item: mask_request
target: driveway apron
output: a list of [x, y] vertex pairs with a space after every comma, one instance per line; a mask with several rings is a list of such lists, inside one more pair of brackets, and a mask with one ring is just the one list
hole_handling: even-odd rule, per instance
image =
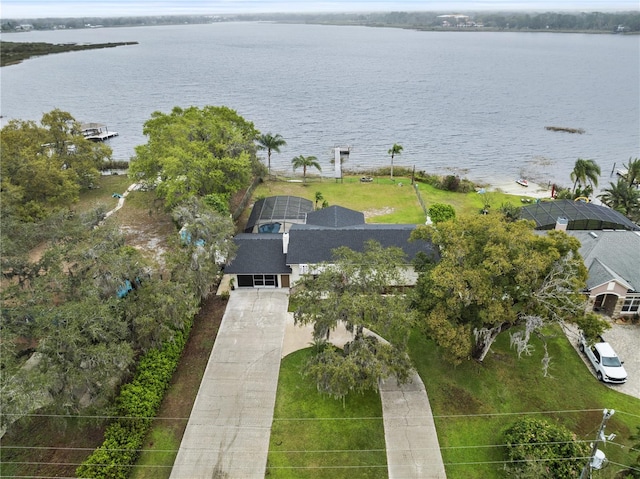
[[379, 390], [382, 404], [389, 479], [446, 479], [446, 475], [434, 421], [427, 394], [423, 382], [416, 372], [412, 378], [412, 382], [399, 386], [395, 378], [391, 378], [381, 382]]
[[171, 474], [170, 479], [224, 478], [229, 479], [264, 479], [280, 364], [281, 353], [287, 317], [288, 290], [268, 289], [238, 290], [232, 292], [187, 425]]

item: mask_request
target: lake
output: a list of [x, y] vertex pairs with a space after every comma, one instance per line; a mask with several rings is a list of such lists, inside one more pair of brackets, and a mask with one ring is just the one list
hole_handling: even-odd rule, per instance
[[[474, 180], [497, 183], [524, 177], [541, 183], [554, 182], [570, 186], [569, 174], [577, 157], [594, 159], [602, 168], [601, 186], [607, 186], [614, 163], [621, 164], [640, 155], [640, 36], [493, 32], [422, 32], [403, 29], [237, 22], [195, 25], [72, 30], [3, 34], [3, 41], [94, 42], [138, 41], [139, 45], [50, 55], [0, 69], [2, 122], [12, 118], [40, 120], [42, 113], [57, 108], [68, 111], [79, 121], [104, 123], [121, 135], [109, 141], [116, 159], [130, 159], [136, 145], [144, 143], [143, 124], [153, 111], [169, 112], [174, 106], [226, 105], [254, 123], [261, 132], [280, 133], [289, 144], [271, 158], [274, 170], [290, 171], [291, 158], [300, 154], [317, 156], [325, 174], [331, 174], [332, 147], [351, 146], [351, 155], [346, 167], [362, 169], [390, 164], [388, 150], [395, 142], [405, 147], [394, 163], [438, 174], [459, 174]], [[546, 131], [545, 126], [581, 128], [585, 134]]]

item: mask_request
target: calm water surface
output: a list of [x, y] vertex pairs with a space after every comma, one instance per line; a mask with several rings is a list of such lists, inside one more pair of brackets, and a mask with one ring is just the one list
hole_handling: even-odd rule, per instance
[[[393, 143], [401, 143], [405, 149], [395, 163], [437, 173], [457, 172], [475, 180], [492, 182], [509, 181], [521, 176], [544, 183], [548, 181], [570, 185], [569, 174], [577, 157], [595, 159], [602, 167], [601, 187], [607, 185], [612, 167], [640, 154], [640, 37], [634, 36], [529, 33], [421, 32], [395, 29], [254, 23], [223, 23], [219, 24], [37, 32], [2, 36], [6, 41], [90, 42], [138, 41], [140, 45], [52, 55], [1, 68], [1, 112], [4, 122], [11, 118], [40, 120], [41, 114], [57, 107], [70, 112], [79, 120], [105, 123], [121, 135], [109, 142], [118, 160], [132, 157], [135, 146], [146, 141], [141, 128], [154, 110], [168, 112], [175, 106], [229, 105], [263, 132], [281, 133], [289, 145], [272, 156], [272, 167], [288, 171], [293, 156], [317, 155], [326, 174], [331, 172], [332, 146], [351, 145], [350, 167], [359, 168], [389, 164], [387, 151]], [[548, 132], [545, 125], [585, 129], [584, 135]]]

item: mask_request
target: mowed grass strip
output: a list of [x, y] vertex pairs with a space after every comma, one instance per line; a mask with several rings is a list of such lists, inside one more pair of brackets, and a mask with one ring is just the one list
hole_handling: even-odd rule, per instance
[[314, 382], [302, 376], [301, 371], [304, 364], [312, 355], [312, 349], [304, 349], [291, 354], [284, 358], [281, 364], [267, 466], [267, 477], [282, 479], [376, 479], [388, 477], [381, 403], [379, 395], [375, 392], [351, 395], [343, 402], [318, 393]]
[[[505, 477], [500, 462], [505, 460], [503, 431], [524, 413], [533, 412], [533, 417], [541, 417], [564, 425], [577, 435], [577, 439], [593, 441], [602, 417], [602, 410], [613, 408], [618, 412], [608, 421], [606, 432], [618, 434], [615, 443], [631, 446], [629, 438], [640, 424], [640, 400], [618, 392], [597, 381], [559, 328], [554, 327], [545, 332], [550, 336], [548, 347], [552, 362], [549, 377], [544, 377], [542, 369], [543, 345], [540, 340], [532, 340], [535, 349], [532, 355], [518, 359], [516, 352], [509, 349], [509, 332], [501, 334], [483, 364], [472, 361], [465, 362], [456, 367], [446, 362], [443, 351], [421, 334], [415, 333], [410, 342], [411, 356], [425, 384], [434, 416], [448, 479], [496, 479]], [[631, 465], [637, 454], [612, 443], [600, 446], [610, 461]], [[611, 467], [598, 472], [598, 478], [613, 478], [620, 467]]]
[[480, 193], [475, 191], [467, 193], [459, 193], [438, 189], [431, 185], [423, 183], [417, 183], [422, 198], [428, 208], [435, 203], [439, 203], [448, 204], [454, 207], [457, 215], [479, 214], [486, 204], [490, 205], [489, 212], [497, 213], [501, 205], [507, 203], [518, 207], [523, 206], [522, 198], [532, 203], [534, 199], [521, 194], [517, 196], [495, 191], [487, 191], [481, 188]]

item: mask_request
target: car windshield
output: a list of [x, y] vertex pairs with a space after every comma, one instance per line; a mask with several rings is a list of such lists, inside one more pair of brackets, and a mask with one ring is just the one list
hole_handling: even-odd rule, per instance
[[602, 360], [602, 365], [606, 367], [620, 367], [621, 365], [619, 358], [615, 357], [603, 357]]

